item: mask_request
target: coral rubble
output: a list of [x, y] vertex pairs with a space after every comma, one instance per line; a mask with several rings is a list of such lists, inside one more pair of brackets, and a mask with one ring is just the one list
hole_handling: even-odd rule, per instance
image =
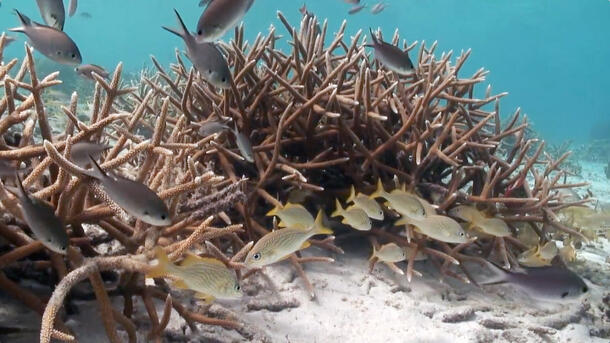
[[[145, 284], [143, 276], [156, 246], [163, 246], [172, 260], [178, 260], [191, 248], [221, 260], [243, 280], [259, 270], [244, 270], [243, 259], [253, 243], [269, 232], [274, 223], [264, 213], [296, 196], [307, 209], [330, 212], [336, 197], [347, 197], [351, 186], [369, 195], [380, 178], [384, 184], [405, 185], [405, 189], [430, 202], [439, 215], [459, 205], [474, 206], [507, 222], [513, 234], [503, 237], [485, 235], [461, 244], [448, 244], [392, 225], [395, 219], [390, 216], [370, 231], [362, 232], [377, 247], [390, 242], [409, 249], [406, 273], [409, 278], [416, 273], [413, 262], [424, 253], [446, 276], [467, 280], [471, 277], [460, 261], [495, 259], [507, 265], [518, 265], [517, 256], [531, 248], [517, 238], [521, 224], [530, 227], [541, 243], [567, 236], [584, 240], [582, 232], [561, 222], [556, 212], [573, 205], [581, 205], [588, 200], [565, 200], [558, 190], [582, 186], [561, 183], [566, 172], [560, 168], [568, 153], [554, 157], [544, 153], [544, 142], [526, 137], [528, 125], [517, 110], [502, 126], [499, 100], [507, 93], [493, 94], [488, 86], [482, 98], [475, 98], [475, 87], [484, 82], [487, 71], [481, 69], [466, 77], [462, 69], [471, 52], [436, 54], [437, 43], [404, 45], [414, 57], [415, 72], [404, 77], [388, 71], [367, 53], [362, 31], [347, 39], [345, 22], [329, 40], [325, 21], [319, 31], [316, 17], [305, 16], [297, 29], [278, 13], [291, 41], [290, 53], [275, 48], [279, 38], [274, 27], [250, 43], [244, 42], [244, 26], [236, 28], [234, 39], [221, 47], [234, 74], [230, 90], [214, 89], [182, 61], [179, 51], [168, 71], [153, 58], [156, 72], [143, 73], [133, 88], [122, 88], [120, 63], [108, 82], [97, 75], [89, 122], [83, 121], [77, 92], [62, 109], [67, 119], [62, 132], [54, 134], [48, 120], [43, 93], [61, 83], [58, 73], [39, 76], [29, 46], [25, 58], [0, 64], [0, 85], [5, 89], [0, 104], [0, 159], [32, 168], [23, 183], [35, 196], [56, 206], [56, 214], [69, 225], [70, 248], [66, 257], [48, 251], [37, 262], [60, 280], [48, 302], [0, 273], [0, 288], [42, 315], [41, 342], [74, 340], [59, 314], [71, 288], [88, 279], [98, 302], [109, 341], [118, 343], [117, 325], [127, 332], [130, 341], [135, 341], [134, 298], [144, 302], [150, 321], [149, 339], [160, 342], [172, 308], [193, 328], [199, 323], [240, 329], [239, 320], [205, 317], [189, 303], [178, 302], [164, 281], [156, 278], [154, 286]], [[104, 142], [112, 147], [101, 161], [102, 168], [128, 176], [147, 185], [166, 201], [174, 224], [159, 229], [128, 217], [79, 167], [70, 162], [70, 146], [81, 141]], [[31, 237], [8, 186], [0, 187], [3, 217], [0, 234], [12, 247], [0, 256], [0, 266], [6, 267], [21, 259], [39, 256], [44, 247]], [[254, 163], [245, 161], [228, 132], [199, 137], [199, 127], [208, 120], [228, 120], [253, 143]], [[326, 257], [303, 257], [298, 252], [287, 258], [313, 298], [316, 293], [303, 268], [304, 263], [333, 261]], [[330, 252], [341, 253], [332, 236], [309, 243]], [[103, 281], [106, 270], [119, 275], [118, 286], [109, 290]], [[109, 297], [123, 298], [123, 312], [112, 307]], [[164, 313], [157, 314], [152, 299], [165, 301]], [[95, 239], [88, 234], [90, 226], [101, 230], [103, 237]], [[390, 41], [395, 45], [402, 41], [396, 32]], [[350, 229], [338, 225], [337, 236]], [[5, 40], [4, 35], [0, 40], [0, 61]], [[40, 141], [34, 138], [36, 126], [40, 129]]]

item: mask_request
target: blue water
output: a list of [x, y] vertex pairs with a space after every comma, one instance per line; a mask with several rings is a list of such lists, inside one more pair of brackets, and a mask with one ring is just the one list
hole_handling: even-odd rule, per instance
[[[503, 114], [507, 116], [519, 106], [528, 115], [537, 130], [546, 140], [557, 142], [567, 140], [586, 141], [592, 127], [610, 118], [610, 1], [603, 0], [387, 0], [388, 8], [376, 17], [365, 10], [353, 16], [346, 15], [349, 5], [340, 0], [311, 0], [306, 2], [309, 10], [328, 20], [332, 33], [346, 18], [349, 33], [370, 27], [381, 27], [386, 37], [390, 37], [396, 27], [406, 39], [430, 42], [438, 40], [440, 51], [452, 50], [457, 53], [468, 48], [474, 50], [464, 70], [469, 74], [482, 67], [492, 71], [487, 80], [493, 87], [494, 92], [508, 91], [510, 95], [501, 101]], [[179, 39], [161, 29], [161, 25], [177, 25], [172, 9], [177, 8], [190, 28], [194, 29], [201, 11], [198, 0], [80, 0], [79, 11], [92, 14], [91, 20], [78, 15], [66, 21], [65, 30], [79, 45], [85, 63], [96, 63], [111, 69], [120, 61], [124, 62], [126, 70], [136, 71], [149, 62], [149, 55], [154, 55], [166, 64], [174, 60], [174, 47], [183, 47]], [[275, 14], [280, 9], [296, 27], [301, 17], [297, 10], [303, 2], [292, 0], [256, 0], [245, 19], [247, 38], [252, 40], [258, 32], [266, 33], [270, 24], [276, 25], [278, 34], [287, 34]], [[41, 20], [34, 0], [0, 0], [0, 31], [17, 25], [17, 18], [10, 12], [15, 7], [35, 20]], [[22, 56], [23, 44], [13, 44], [6, 53], [8, 58]], [[231, 31], [224, 40], [233, 36]]]

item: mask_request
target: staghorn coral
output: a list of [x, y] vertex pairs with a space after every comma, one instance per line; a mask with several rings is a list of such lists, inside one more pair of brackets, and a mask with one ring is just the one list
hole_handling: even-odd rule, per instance
[[[561, 223], [555, 212], [573, 205], [581, 205], [588, 200], [565, 201], [557, 190], [582, 186], [562, 183], [564, 154], [555, 158], [543, 153], [544, 143], [527, 136], [528, 124], [518, 110], [502, 126], [499, 101], [506, 93], [492, 95], [490, 86], [482, 99], [474, 97], [475, 87], [484, 81], [487, 72], [482, 69], [467, 77], [461, 74], [470, 51], [463, 52], [452, 62], [453, 52], [436, 55], [437, 43], [404, 45], [414, 55], [415, 73], [403, 77], [387, 71], [366, 52], [362, 30], [350, 39], [345, 38], [346, 21], [329, 41], [325, 21], [317, 31], [318, 20], [307, 15], [296, 29], [278, 12], [279, 19], [291, 38], [292, 50], [287, 53], [276, 48], [278, 37], [273, 26], [265, 37], [261, 34], [250, 44], [244, 41], [244, 26], [236, 28], [234, 40], [222, 46], [234, 75], [230, 89], [222, 92], [206, 84], [194, 70], [186, 66], [178, 53], [168, 72], [153, 57], [156, 73], [147, 70], [130, 88], [121, 88], [121, 65], [116, 67], [110, 82], [96, 76], [89, 123], [82, 121], [76, 92], [63, 110], [67, 118], [63, 133], [52, 134], [40, 91], [60, 83], [56, 72], [39, 79], [29, 46], [17, 74], [11, 75], [19, 60], [0, 65], [0, 81], [5, 93], [0, 103], [0, 132], [4, 137], [11, 128], [33, 118], [45, 143], [36, 143], [32, 122], [28, 122], [17, 147], [4, 138], [0, 140], [0, 158], [34, 167], [23, 184], [36, 190], [36, 195], [50, 201], [70, 226], [71, 248], [66, 257], [48, 253], [48, 263], [60, 281], [47, 303], [0, 273], [0, 287], [43, 316], [40, 342], [49, 342], [52, 336], [65, 341], [75, 340], [58, 315], [70, 289], [88, 278], [98, 302], [109, 341], [118, 343], [117, 325], [125, 331], [132, 343], [139, 328], [134, 322], [134, 298], [142, 299], [150, 320], [149, 340], [160, 341], [172, 307], [194, 330], [196, 322], [239, 330], [243, 327], [237, 320], [206, 317], [190, 304], [182, 304], [160, 279], [151, 287], [142, 280], [155, 246], [162, 245], [174, 261], [194, 247], [224, 262], [244, 279], [260, 270], [243, 270], [242, 260], [256, 240], [268, 232], [273, 223], [264, 213], [287, 200], [295, 192], [308, 192], [303, 205], [329, 211], [336, 197], [346, 197], [351, 184], [360, 192], [371, 193], [377, 180], [401, 183], [435, 205], [440, 214], [460, 204], [475, 205], [506, 220], [514, 231], [516, 223], [529, 223], [543, 242], [565, 235], [585, 239], [579, 231]], [[131, 219], [67, 158], [71, 144], [84, 140], [105, 141], [112, 147], [100, 165], [145, 183], [167, 202], [175, 224], [158, 229]], [[415, 273], [414, 261], [421, 252], [440, 268], [441, 274], [467, 281], [471, 278], [460, 262], [472, 260], [501, 259], [506, 265], [517, 264], [516, 256], [529, 248], [515, 237], [481, 237], [463, 244], [451, 245], [411, 232], [408, 237], [387, 218], [383, 226], [364, 233], [375, 246], [387, 241], [410, 248], [406, 272], [409, 281]], [[0, 186], [0, 199], [8, 219], [0, 225], [0, 233], [14, 248], [0, 257], [2, 267], [41, 251], [43, 246], [29, 237], [14, 197]], [[253, 164], [243, 161], [230, 135], [197, 136], [201, 122], [214, 118], [229, 119], [251, 140], [255, 155]], [[302, 265], [308, 262], [333, 262], [327, 257], [302, 257], [298, 252], [288, 257], [312, 298], [316, 295]], [[104, 256], [95, 240], [87, 237], [88, 223], [97, 227], [120, 248]], [[119, 273], [119, 286], [112, 291], [105, 288], [102, 270]], [[332, 237], [309, 242], [329, 252], [342, 253]], [[122, 313], [111, 307], [110, 295], [123, 298]], [[156, 313], [153, 298], [166, 302], [161, 317]], [[213, 222], [224, 223], [225, 227], [212, 227]], [[401, 42], [396, 32], [392, 44]], [[0, 39], [0, 58], [5, 38]], [[31, 83], [23, 81], [29, 72]]]

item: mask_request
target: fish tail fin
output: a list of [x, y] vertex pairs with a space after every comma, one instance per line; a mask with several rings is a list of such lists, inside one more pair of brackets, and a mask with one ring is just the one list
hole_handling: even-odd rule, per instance
[[323, 212], [321, 208], [318, 212], [314, 222], [314, 232], [317, 234], [325, 234], [332, 235], [333, 231], [329, 228], [324, 225], [323, 220]]
[[92, 164], [94, 172], [89, 176], [93, 176], [100, 179], [107, 177], [107, 175], [100, 166], [94, 158], [90, 155], [88, 155], [89, 158]]
[[404, 216], [403, 216], [398, 220], [396, 221], [394, 225], [396, 226], [407, 225], [412, 224], [408, 217]]
[[9, 31], [16, 32], [25, 32], [25, 28], [32, 25], [30, 18], [20, 12], [16, 9], [14, 9], [14, 12], [18, 17], [22, 25], [22, 26], [9, 29]]
[[377, 188], [369, 197], [373, 199], [380, 197], [383, 197], [386, 193], [383, 187], [383, 184], [380, 178], [379, 177], [377, 184]]
[[23, 186], [21, 177], [17, 171], [15, 171], [15, 177], [17, 181], [18, 188], [18, 192], [20, 197], [27, 197], [27, 193], [25, 190], [24, 186]]
[[180, 24], [180, 30], [170, 28], [163, 26], [164, 29], [170, 32], [175, 34], [180, 37], [184, 38], [188, 36], [189, 34], [188, 28], [186, 26], [178, 11], [174, 8], [174, 11], [179, 24]]
[[267, 213], [266, 212], [266, 216], [273, 216], [277, 215], [278, 211], [282, 208], [281, 205], [278, 205], [276, 206], [271, 210]]
[[510, 272], [494, 263], [486, 260], [488, 266], [494, 271], [495, 275], [486, 280], [481, 282], [477, 281], [478, 285], [494, 285], [506, 283], [509, 280]]
[[158, 261], [158, 263], [154, 266], [146, 273], [146, 277], [151, 278], [163, 277], [163, 276], [167, 275], [168, 266], [171, 264], [167, 255], [162, 247], [155, 247], [155, 255]]
[[335, 212], [334, 210], [331, 214], [331, 217], [336, 217], [342, 214], [344, 210], [341, 205], [341, 204], [338, 199], [335, 199], [335, 203], [336, 207]]
[[354, 201], [355, 197], [356, 197], [355, 190], [354, 186], [352, 185], [350, 189], [350, 194], [347, 199], [346, 202], [346, 203], [350, 203], [350, 202]]
[[301, 8], [299, 8], [299, 12], [303, 15], [306, 15], [307, 13], [306, 5], [305, 2]]
[[375, 245], [373, 245], [373, 252], [370, 258], [369, 257], [369, 261], [370, 261], [377, 257], [377, 251]]
[[371, 27], [369, 27], [369, 29], [371, 37], [373, 43], [372, 47], [373, 47], [378, 44], [378, 40], [376, 36], [373, 32]]

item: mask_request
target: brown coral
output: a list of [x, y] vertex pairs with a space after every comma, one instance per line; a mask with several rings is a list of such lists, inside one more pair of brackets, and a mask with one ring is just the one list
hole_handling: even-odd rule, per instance
[[[316, 205], [328, 211], [335, 197], [345, 196], [350, 185], [369, 193], [378, 178], [389, 184], [395, 178], [437, 206], [440, 214], [459, 204], [474, 204], [510, 222], [528, 222], [544, 240], [551, 240], [548, 229], [580, 237], [581, 233], [561, 223], [554, 213], [573, 204], [564, 202], [556, 190], [580, 186], [561, 183], [565, 173], [559, 168], [566, 155], [554, 161], [543, 156], [544, 143], [525, 137], [527, 123], [516, 110], [506, 125], [501, 125], [499, 99], [507, 93], [493, 95], [488, 87], [483, 98], [474, 98], [475, 88], [486, 79], [483, 69], [466, 78], [461, 70], [471, 51], [462, 52], [454, 61], [452, 51], [436, 57], [437, 43], [404, 46], [415, 56], [416, 72], [404, 77], [387, 71], [367, 54], [361, 30], [349, 40], [345, 37], [346, 22], [328, 42], [326, 21], [317, 32], [317, 18], [305, 16], [299, 28], [292, 27], [281, 14], [277, 15], [291, 38], [292, 52], [277, 50], [275, 27], [249, 44], [244, 42], [244, 27], [237, 27], [233, 41], [222, 45], [234, 75], [231, 89], [221, 92], [208, 85], [176, 55], [177, 62], [167, 71], [153, 58], [157, 74], [145, 74], [134, 88], [120, 88], [122, 67], [118, 65], [109, 84], [97, 76], [90, 123], [78, 120], [76, 93], [64, 111], [69, 120], [64, 134], [52, 136], [46, 116], [41, 90], [60, 83], [56, 72], [39, 80], [29, 47], [18, 74], [10, 76], [17, 60], [0, 65], [0, 80], [5, 92], [0, 104], [0, 134], [35, 115], [45, 144], [32, 144], [31, 129], [23, 132], [28, 144], [12, 146], [0, 138], [1, 159], [22, 162], [35, 167], [24, 183], [38, 189], [36, 194], [52, 202], [70, 227], [72, 247], [66, 258], [49, 253], [49, 263], [61, 280], [46, 307], [43, 301], [0, 273], [0, 287], [43, 315], [41, 342], [49, 342], [52, 335], [58, 339], [72, 339], [57, 314], [70, 288], [88, 278], [100, 305], [109, 339], [117, 343], [117, 323], [134, 339], [133, 296], [142, 298], [151, 321], [150, 339], [160, 340], [172, 306], [191, 326], [195, 322], [237, 329], [241, 325], [231, 320], [207, 318], [169, 295], [163, 283], [146, 287], [141, 276], [154, 246], [164, 245], [174, 260], [195, 246], [235, 269], [244, 279], [256, 270], [243, 273], [241, 261], [252, 243], [270, 230], [271, 220], [264, 215], [269, 208], [287, 200], [292, 190], [310, 192], [304, 204], [313, 210]], [[112, 201], [103, 201], [91, 195], [103, 195], [95, 184], [61, 154], [74, 142], [105, 139], [113, 146], [102, 162], [103, 169], [126, 174], [148, 185], [168, 203], [175, 224], [161, 229], [128, 219]], [[516, 237], [486, 238], [455, 246], [416, 235], [409, 241], [396, 227], [363, 233], [381, 241], [412, 247], [406, 275], [416, 274], [412, 264], [418, 251], [425, 253], [446, 275], [464, 279], [452, 266], [464, 260], [499, 257], [507, 264], [516, 263], [516, 255], [527, 248]], [[3, 267], [42, 249], [28, 234], [13, 198], [2, 187], [0, 197], [4, 211], [12, 216], [9, 225], [0, 223], [0, 233], [14, 248], [0, 257]], [[213, 118], [231, 118], [254, 145], [255, 163], [244, 163], [230, 135], [198, 137], [200, 122]], [[111, 307], [101, 274], [105, 270], [120, 270], [118, 293], [125, 300], [122, 314]], [[94, 241], [87, 237], [85, 224], [94, 224], [121, 247], [110, 256], [100, 254]], [[300, 258], [298, 252], [288, 258], [313, 298], [314, 290], [301, 264], [333, 261], [323, 257]], [[331, 237], [310, 243], [332, 252], [342, 252]], [[160, 320], [151, 299], [166, 301]], [[469, 254], [472, 245], [487, 253], [481, 257]], [[216, 228], [211, 225], [222, 220], [228, 227]], [[31, 84], [24, 81], [26, 71], [31, 75]], [[400, 43], [396, 32], [391, 42]], [[5, 43], [1, 36], [0, 57]], [[18, 89], [30, 92], [25, 97]]]

